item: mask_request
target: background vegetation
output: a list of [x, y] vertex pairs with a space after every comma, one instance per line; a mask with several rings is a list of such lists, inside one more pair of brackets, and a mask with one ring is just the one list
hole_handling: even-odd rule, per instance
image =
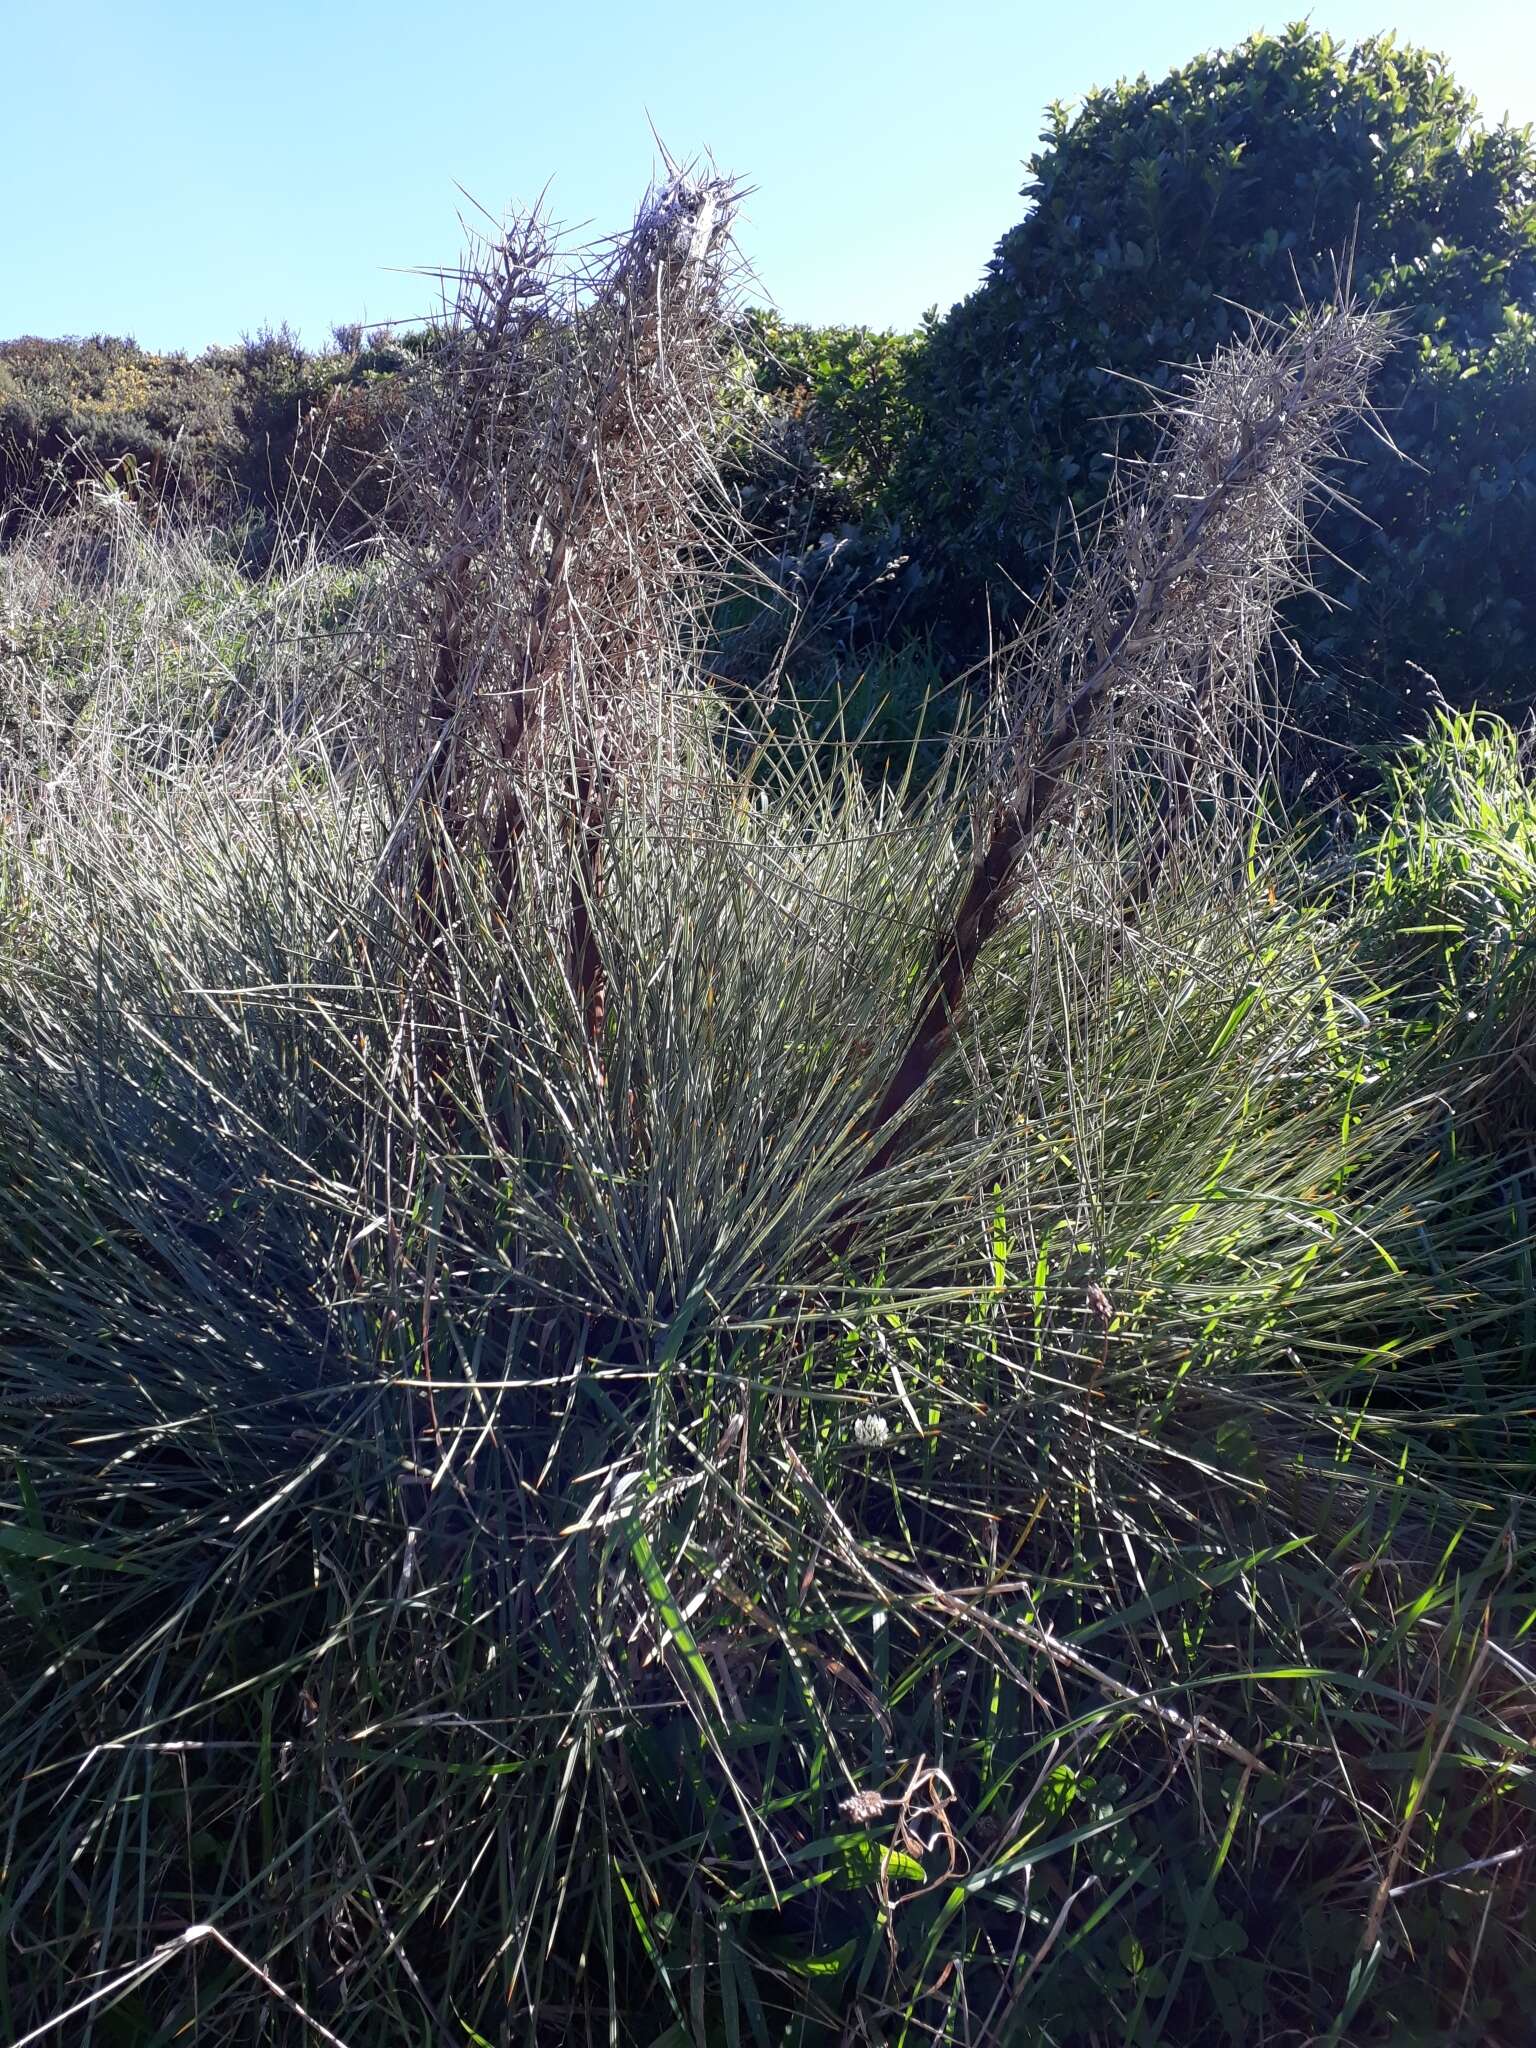
[[[1134, 459], [1145, 387], [1163, 390], [1256, 312], [1270, 317], [1333, 292], [1341, 259], [1356, 291], [1394, 313], [1400, 344], [1375, 393], [1379, 428], [1361, 427], [1340, 485], [1350, 499], [1321, 522], [1316, 599], [1296, 608], [1293, 742], [1313, 734], [1312, 759], [1345, 773], [1345, 751], [1420, 725], [1434, 699], [1527, 709], [1536, 557], [1536, 151], [1524, 130], [1485, 127], [1439, 58], [1383, 36], [1352, 49], [1302, 25], [1198, 60], [1160, 81], [1119, 84], [1052, 113], [1025, 187], [1026, 217], [998, 246], [977, 293], [911, 336], [800, 326], [759, 310], [736, 327], [736, 441], [725, 468], [776, 589], [768, 629], [735, 638], [733, 666], [759, 675], [796, 622], [789, 673], [813, 702], [849, 659], [864, 667], [915, 638], [952, 673], [1018, 624], [1053, 577], [1067, 577], [1104, 495], [1115, 449]], [[346, 542], [389, 518], [388, 436], [406, 410], [411, 369], [433, 337], [393, 340], [340, 329], [337, 349], [308, 355], [282, 332], [195, 359], [150, 356], [126, 341], [14, 342], [0, 346], [0, 507], [23, 508], [105, 468], [135, 491], [209, 509], [260, 552], [282, 514]], [[871, 703], [903, 704], [906, 725], [927, 694], [899, 675]]]
[[259, 561], [269, 554], [283, 520], [340, 545], [376, 532], [388, 505], [384, 450], [403, 413], [405, 372], [431, 337], [395, 342], [342, 328], [334, 352], [308, 353], [284, 330], [197, 356], [151, 354], [129, 340], [100, 336], [74, 342], [24, 338], [0, 344], [0, 531], [12, 530], [28, 513], [68, 503], [76, 485], [106, 477], [131, 497], [219, 525], [235, 552]]
[[1295, 28], [1198, 61], [1155, 84], [1142, 80], [1093, 94], [1074, 112], [1059, 107], [1030, 167], [1029, 214], [1000, 244], [979, 291], [932, 328], [914, 360], [913, 395], [921, 417], [893, 503], [916, 534], [951, 610], [1010, 614], [1009, 584], [1037, 592], [1055, 550], [1077, 551], [1068, 517], [1090, 532], [1115, 445], [1137, 456], [1138, 386], [1166, 387], [1184, 365], [1241, 329], [1247, 308], [1268, 314], [1330, 294], [1342, 258], [1357, 291], [1395, 313], [1401, 344], [1376, 389], [1377, 412], [1406, 461], [1362, 428], [1341, 485], [1360, 508], [1324, 519], [1319, 539], [1344, 560], [1320, 565], [1319, 583], [1344, 610], [1298, 612], [1294, 625], [1318, 676], [1302, 714], [1337, 738], [1375, 740], [1399, 730], [1426, 698], [1425, 670], [1455, 703], [1507, 690], [1516, 709], [1525, 703], [1536, 584], [1536, 155], [1526, 131], [1487, 129], [1439, 60], [1384, 37], [1347, 50], [1315, 30]]

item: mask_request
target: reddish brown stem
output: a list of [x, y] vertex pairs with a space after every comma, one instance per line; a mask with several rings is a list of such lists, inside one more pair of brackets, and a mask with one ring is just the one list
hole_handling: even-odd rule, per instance
[[[1053, 812], [1062, 792], [1064, 775], [1087, 738], [1111, 677], [1114, 662], [1130, 626], [1080, 690], [1042, 750], [1021, 791], [996, 807], [980, 857], [947, 931], [937, 947], [928, 996], [898, 1068], [874, 1111], [871, 1128], [876, 1135], [891, 1123], [930, 1077], [949, 1041], [971, 977], [983, 950], [1001, 922], [1025, 849]], [[899, 1137], [893, 1132], [876, 1151], [869, 1169], [876, 1172], [891, 1162]]]

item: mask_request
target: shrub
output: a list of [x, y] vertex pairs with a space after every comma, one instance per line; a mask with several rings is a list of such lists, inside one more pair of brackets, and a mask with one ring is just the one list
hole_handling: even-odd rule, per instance
[[862, 328], [786, 322], [767, 310], [754, 309], [737, 324], [736, 337], [740, 352], [737, 427], [729, 473], [740, 491], [748, 526], [787, 555], [803, 552], [825, 532], [877, 516], [916, 418], [907, 388], [917, 337]]
[[1536, 159], [1525, 131], [1480, 128], [1474, 104], [1435, 57], [1379, 37], [1347, 51], [1320, 32], [1298, 27], [1199, 60], [1153, 85], [1144, 79], [1091, 94], [1074, 115], [1055, 107], [1025, 190], [1031, 211], [999, 245], [980, 290], [931, 327], [912, 374], [923, 416], [890, 503], [920, 537], [953, 619], [974, 636], [984, 599], [1000, 617], [1019, 610], [1011, 586], [1038, 592], [1054, 549], [1073, 545], [1063, 506], [1090, 532], [1114, 448], [1143, 454], [1137, 382], [1167, 389], [1181, 366], [1241, 329], [1246, 307], [1271, 315], [1303, 298], [1328, 298], [1341, 259], [1360, 290], [1397, 314], [1401, 342], [1375, 393], [1379, 413], [1409, 460], [1405, 465], [1362, 430], [1345, 481], [1367, 519], [1341, 511], [1322, 521], [1320, 540], [1359, 572], [1319, 556], [1319, 584], [1348, 610], [1297, 609], [1293, 623], [1322, 680], [1304, 696], [1302, 719], [1352, 743], [1400, 731], [1429, 669], [1450, 700], [1498, 703], [1524, 674], [1536, 600], [1536, 385], [1531, 349], [1536, 285]]
[[148, 508], [162, 507], [245, 534], [245, 554], [259, 562], [294, 527], [343, 543], [376, 534], [386, 519], [391, 482], [387, 450], [409, 401], [410, 376], [432, 341], [424, 336], [413, 350], [395, 346], [311, 355], [284, 329], [250, 338], [236, 349], [211, 349], [199, 357], [150, 354], [127, 340], [46, 341], [30, 338], [0, 345], [0, 538], [15, 532], [33, 511], [67, 504], [76, 488], [107, 476]]
[[18, 518], [81, 479], [115, 471], [153, 501], [183, 502], [187, 510], [209, 517], [228, 509], [227, 473], [240, 447], [231, 385], [217, 362], [147, 354], [131, 341], [98, 336], [78, 343], [26, 338], [0, 344], [0, 534], [13, 529]]
[[[716, 619], [718, 672], [729, 681], [773, 698], [785, 729], [862, 731], [871, 770], [907, 761], [914, 743], [931, 755], [937, 706], [944, 697], [930, 650], [901, 643], [914, 584], [909, 557], [882, 507], [897, 458], [916, 417], [905, 392], [915, 338], [859, 328], [794, 325], [758, 309], [736, 323], [721, 466], [750, 558], [738, 590]], [[864, 678], [848, 687], [845, 669]]]
[[740, 639], [757, 632], [764, 642], [783, 615], [757, 611], [749, 627], [722, 635], [721, 661], [727, 672], [714, 678], [716, 692], [740, 714], [739, 744], [747, 752], [758, 745], [766, 726], [785, 760], [820, 754], [820, 775], [833, 779], [853, 761], [870, 786], [919, 786], [951, 765], [956, 750], [985, 745], [985, 690], [956, 685], [931, 650], [912, 638], [893, 648], [876, 648], [862, 661], [802, 641], [771, 661], [773, 677], [770, 687], [753, 691], [733, 687]]

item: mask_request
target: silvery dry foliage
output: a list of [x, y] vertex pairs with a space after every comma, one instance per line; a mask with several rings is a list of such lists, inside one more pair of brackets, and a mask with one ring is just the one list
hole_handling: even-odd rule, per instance
[[1150, 463], [1122, 465], [1084, 569], [1060, 605], [1012, 653], [1002, 676], [1003, 739], [995, 777], [1004, 806], [1037, 817], [1056, 802], [1056, 784], [1069, 767], [1077, 790], [1101, 798], [1120, 829], [1154, 811], [1156, 837], [1200, 795], [1218, 797], [1262, 762], [1272, 702], [1261, 689], [1284, 601], [1308, 586], [1309, 520], [1319, 501], [1339, 496], [1323, 472], [1346, 430], [1366, 412], [1370, 382], [1391, 338], [1384, 320], [1342, 304], [1303, 311], [1287, 325], [1259, 321], [1155, 405], [1160, 442]]
[[[935, 948], [925, 1000], [909, 1046], [874, 1115], [877, 1130], [899, 1114], [927, 1081], [948, 1042], [982, 950], [1016, 900], [1026, 863], [1037, 859], [1042, 828], [1064, 817], [1096, 839], [1112, 873], [1125, 876], [1115, 915], [1129, 918], [1154, 885], [1203, 798], [1224, 804], [1263, 730], [1260, 682], [1283, 600], [1306, 585], [1309, 509], [1329, 490], [1321, 471], [1346, 429], [1366, 412], [1371, 375], [1390, 343], [1387, 323], [1342, 302], [1302, 312], [1287, 327], [1264, 323], [1190, 374], [1183, 392], [1165, 402], [1161, 444], [1146, 472], [1124, 471], [1106, 509], [1103, 533], [1085, 571], [1058, 609], [998, 665], [999, 745], [978, 797], [974, 857]], [[887, 1164], [894, 1146], [888, 1138], [876, 1160]], [[1071, 836], [1057, 842], [1071, 858]]]
[[712, 444], [734, 264], [729, 230], [738, 189], [717, 173], [675, 169], [669, 182], [648, 194], [631, 229], [610, 243], [565, 255], [540, 212], [519, 217], [499, 239], [477, 247], [456, 279], [447, 338], [399, 452], [406, 491], [416, 510], [412, 543], [417, 603], [405, 742], [425, 812], [459, 844], [482, 835], [509, 873], [513, 845], [529, 827], [534, 794], [594, 827], [617, 786], [644, 786], [647, 766], [666, 755], [672, 738], [672, 682], [695, 607], [714, 483]]

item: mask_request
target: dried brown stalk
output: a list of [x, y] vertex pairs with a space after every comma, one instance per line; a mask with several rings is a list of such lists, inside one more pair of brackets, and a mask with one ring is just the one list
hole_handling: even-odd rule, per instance
[[567, 918], [571, 978], [594, 1042], [602, 1027], [603, 975], [591, 911], [601, 891], [604, 824], [619, 789], [636, 787], [667, 754], [680, 631], [692, 612], [714, 479], [712, 448], [731, 281], [729, 226], [738, 191], [714, 172], [675, 171], [618, 240], [564, 259], [539, 213], [522, 218], [456, 273], [454, 304], [401, 453], [416, 520], [412, 540], [419, 596], [409, 753], [424, 764], [412, 783], [417, 914], [428, 954], [450, 911], [447, 854], [489, 857], [503, 906], [511, 905], [528, 836], [539, 831], [570, 878]]
[[[1133, 778], [1163, 792], [1132, 894], [1148, 895], [1194, 808], [1201, 774], [1213, 788], [1236, 764], [1235, 735], [1254, 708], [1258, 677], [1281, 601], [1305, 584], [1308, 512], [1325, 488], [1320, 471], [1347, 426], [1365, 410], [1370, 376], [1389, 343], [1384, 322], [1342, 305], [1301, 315], [1287, 329], [1259, 328], [1192, 375], [1183, 393], [1165, 404], [1161, 447], [1140, 479], [1121, 478], [1106, 543], [1019, 666], [1029, 685], [1026, 698], [1010, 676], [1015, 709], [984, 803], [976, 857], [938, 943], [916, 1025], [872, 1119], [878, 1169], [893, 1158], [899, 1135], [890, 1128], [929, 1079], [949, 1042], [983, 950], [1008, 913], [1022, 862], [1071, 794], [1087, 791], [1096, 776], [1116, 808], [1139, 801]], [[1031, 706], [1050, 706], [1042, 731], [1032, 729]]]

